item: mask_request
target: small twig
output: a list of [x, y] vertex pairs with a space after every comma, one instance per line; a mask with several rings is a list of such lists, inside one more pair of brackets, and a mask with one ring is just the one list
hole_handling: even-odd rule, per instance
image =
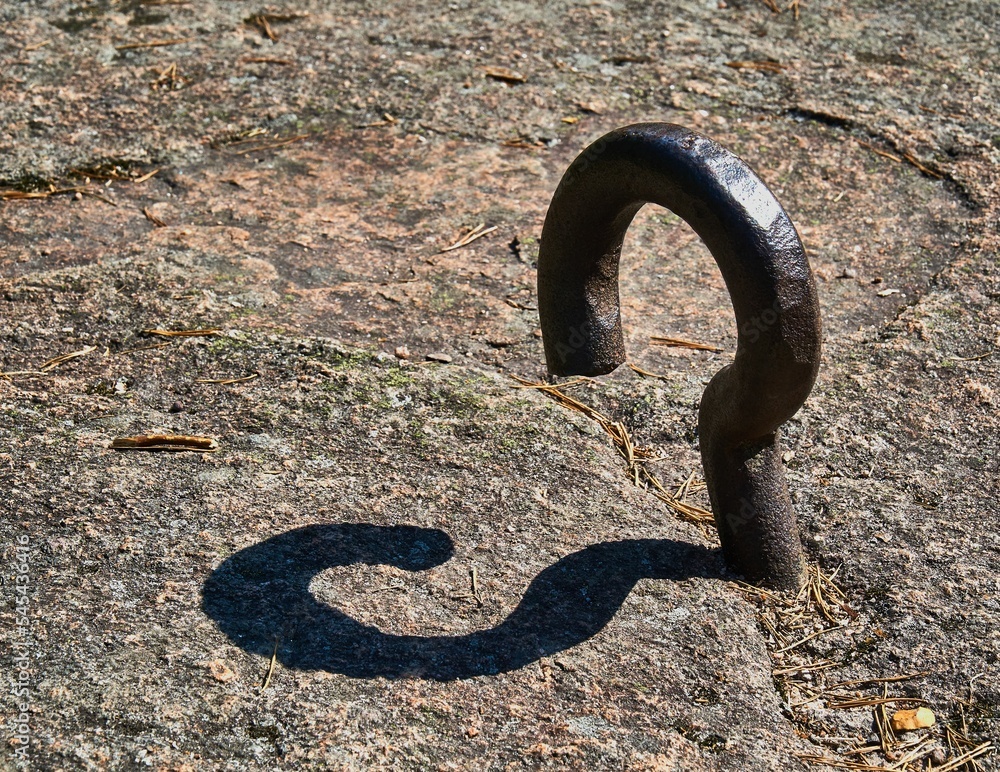
[[526, 305], [519, 302], [510, 297], [506, 297], [505, 302], [512, 307], [519, 310], [533, 311], [537, 311], [537, 306], [532, 306]]
[[787, 675], [793, 675], [797, 673], [813, 672], [842, 666], [843, 663], [829, 660], [824, 662], [810, 664], [802, 666], [796, 666], [785, 668], [781, 668], [772, 670], [772, 675], [778, 676]]
[[951, 358], [950, 357], [951, 361], [962, 362], [977, 361], [991, 356], [997, 353], [996, 349], [974, 356], [970, 357], [965, 357]]
[[116, 51], [126, 50], [169, 46], [186, 43], [195, 39], [193, 38], [182, 38], [178, 39], [161, 40], [137, 43], [124, 44], [115, 46]]
[[132, 437], [116, 438], [112, 441], [111, 448], [118, 450], [154, 450], [177, 451], [211, 452], [218, 449], [218, 442], [211, 437], [180, 435], [140, 435]]
[[15, 190], [0, 190], [0, 200], [21, 199], [44, 199], [55, 195], [83, 193], [86, 187], [80, 186], [75, 187], [61, 188], [57, 189], [53, 187], [46, 191], [30, 191], [30, 192]]
[[480, 238], [498, 229], [498, 226], [485, 227], [485, 222], [478, 225], [463, 236], [457, 241], [451, 245], [440, 250], [439, 254], [448, 252], [459, 249], [468, 245]]
[[654, 454], [650, 449], [637, 447], [622, 422], [612, 422], [610, 418], [599, 411], [563, 393], [560, 388], [585, 381], [580, 380], [558, 385], [531, 382], [513, 375], [522, 388], [532, 388], [546, 393], [563, 406], [581, 413], [599, 424], [610, 437], [616, 449], [626, 462], [626, 473], [636, 486], [645, 488], [649, 485], [652, 489], [651, 493], [665, 503], [684, 520], [698, 525], [703, 528], [715, 522], [711, 511], [676, 499], [662, 484], [657, 477], [642, 464], [654, 458]]
[[266, 690], [270, 683], [274, 670], [276, 662], [276, 656], [279, 644], [279, 639], [276, 635], [275, 639], [275, 643], [274, 647], [263, 682], [261, 686], [261, 691]]
[[650, 336], [650, 344], [671, 347], [676, 347], [715, 352], [721, 352], [725, 349], [713, 345], [705, 344], [670, 337], [654, 336]]
[[861, 140], [858, 140], [858, 144], [870, 150], [878, 155], [899, 163], [903, 162], [902, 158], [886, 151], [882, 150], [871, 144]]
[[140, 331], [143, 335], [163, 337], [202, 337], [222, 335], [222, 331], [216, 328], [181, 330], [170, 330], [154, 328], [152, 329], [144, 329]]
[[928, 176], [937, 179], [944, 179], [944, 174], [928, 167], [922, 163], [910, 152], [903, 152], [903, 158], [920, 171]]
[[527, 78], [518, 72], [504, 68], [496, 67], [488, 67], [484, 69], [485, 77], [511, 84], [518, 84], [526, 82]]
[[[891, 721], [887, 711], [885, 702], [880, 702], [877, 706], [874, 712], [874, 717], [882, 753], [888, 758], [893, 747], [896, 743], [896, 738], [891, 725]], [[883, 684], [883, 700], [888, 698], [888, 689], [887, 685]]]
[[268, 57], [246, 57], [243, 61], [247, 63], [260, 63], [265, 64], [288, 65], [293, 65], [295, 62], [291, 60]]
[[795, 642], [775, 651], [774, 653], [784, 653], [801, 645], [808, 641], [825, 634], [847, 628], [849, 625], [846, 624], [835, 627], [822, 629], [800, 639]]
[[96, 346], [87, 346], [80, 350], [55, 357], [47, 361], [38, 367], [40, 371], [49, 371], [70, 360], [84, 356], [96, 350]]
[[268, 19], [265, 15], [259, 15], [256, 19], [258, 24], [268, 39], [273, 42], [277, 42], [278, 38], [270, 26]]
[[142, 211], [147, 220], [148, 220], [156, 227], [167, 227], [167, 223], [162, 220], [156, 216], [150, 211], [148, 207], [144, 207]]
[[139, 177], [132, 180], [133, 184], [139, 184], [144, 182], [150, 179], [161, 171], [161, 169], [157, 168]]
[[974, 759], [985, 754], [994, 749], [992, 743], [986, 742], [961, 755], [953, 759], [944, 765], [936, 768], [934, 772], [952, 772], [958, 769]]
[[776, 73], [782, 72], [787, 66], [778, 62], [765, 60], [754, 60], [752, 61], [730, 61], [725, 63], [726, 66], [735, 69], [746, 69]]
[[471, 580], [472, 592], [480, 607], [484, 604], [482, 593], [480, 591], [478, 583], [478, 570], [474, 565], [471, 569]]
[[241, 377], [234, 378], [212, 379], [196, 379], [194, 383], [207, 384], [211, 384], [226, 385], [249, 381], [260, 377], [259, 373], [253, 373], [253, 374]]
[[874, 684], [896, 683], [921, 677], [929, 674], [932, 671], [922, 671], [905, 675], [877, 678], [861, 679], [857, 679], [835, 683], [828, 686], [828, 690], [833, 690], [850, 686], [866, 686]]
[[841, 760], [825, 756], [804, 754], [804, 755], [795, 754], [803, 761], [813, 764], [821, 764], [840, 769], [857, 770], [869, 772], [893, 772], [893, 768], [873, 765], [865, 763]]
[[85, 188], [78, 191], [83, 195], [89, 196], [97, 199], [112, 206], [118, 206], [117, 202]]
[[671, 379], [667, 376], [654, 373], [646, 370], [631, 362], [628, 362], [628, 367], [633, 371], [642, 376], [666, 381]]
[[0, 378], [9, 378], [13, 376], [49, 376], [50, 374], [44, 371], [23, 370], [21, 371], [12, 371], [0, 372]]
[[916, 703], [925, 705], [929, 704], [928, 701], [922, 698], [900, 696], [896, 697], [861, 697], [840, 702], [834, 702], [828, 703], [826, 707], [830, 709], [851, 709], [861, 707], [873, 707], [878, 705], [895, 703], [899, 702]]
[[389, 113], [383, 113], [383, 120], [358, 125], [358, 128], [371, 128], [388, 126], [398, 123], [397, 119]]

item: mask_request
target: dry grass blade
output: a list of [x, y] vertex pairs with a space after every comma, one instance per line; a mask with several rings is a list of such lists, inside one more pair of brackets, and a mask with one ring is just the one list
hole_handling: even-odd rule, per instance
[[915, 679], [927, 675], [932, 671], [921, 671], [916, 673], [878, 678], [862, 679], [854, 679], [835, 683], [828, 686], [827, 690], [834, 690], [840, 688], [851, 686], [858, 686], [858, 687], [871, 685], [900, 682]]
[[149, 180], [150, 179], [161, 171], [161, 169], [157, 168], [131, 181], [135, 184], [139, 184]]
[[223, 334], [220, 329], [213, 328], [185, 330], [169, 330], [155, 328], [151, 329], [145, 329], [140, 332], [144, 335], [162, 337], [203, 337], [219, 335]]
[[560, 388], [580, 382], [558, 385], [536, 383], [514, 376], [522, 388], [534, 388], [547, 394], [563, 406], [581, 413], [598, 423], [611, 438], [616, 448], [626, 462], [626, 471], [629, 477], [636, 486], [653, 488], [651, 492], [684, 520], [704, 527], [714, 524], [714, 517], [711, 512], [701, 507], [680, 500], [665, 489], [659, 479], [641, 463], [655, 459], [654, 453], [648, 448], [636, 446], [623, 423], [615, 422], [599, 411], [560, 391]]
[[115, 49], [119, 51], [136, 49], [171, 46], [186, 43], [195, 39], [193, 38], [182, 38], [176, 39], [159, 40], [144, 42], [123, 44], [115, 46]]
[[154, 91], [162, 88], [166, 88], [171, 90], [179, 88], [188, 80], [179, 75], [176, 62], [170, 64], [160, 72], [158, 73], [157, 78], [149, 85]]
[[798, 758], [808, 763], [815, 764], [822, 764], [839, 769], [858, 770], [862, 770], [874, 772], [895, 772], [896, 768], [874, 765], [862, 762], [855, 762], [817, 755], [798, 755]]
[[242, 60], [247, 63], [275, 64], [278, 65], [291, 65], [295, 63], [291, 60], [268, 57], [248, 57]]
[[700, 526], [711, 527], [715, 527], [715, 518], [711, 511], [701, 507], [683, 502], [679, 502], [664, 495], [659, 497], [676, 513], [680, 515], [681, 519]]
[[510, 297], [506, 297], [505, 302], [512, 307], [519, 310], [533, 311], [537, 311], [537, 306], [532, 306], [524, 304]]
[[519, 384], [513, 388], [523, 388], [549, 392], [550, 391], [557, 391], [592, 382], [590, 378], [580, 378], [558, 384], [549, 384], [542, 382], [531, 381], [515, 375], [511, 377]]
[[468, 245], [482, 237], [497, 230], [499, 226], [493, 226], [486, 228], [484, 222], [473, 228], [451, 245], [440, 250], [439, 254], [448, 252], [459, 249]]
[[270, 25], [268, 16], [264, 14], [259, 14], [250, 18], [248, 23], [259, 28], [264, 35], [272, 42], [277, 42], [278, 38], [274, 32]]
[[899, 163], [903, 162], [902, 158], [886, 151], [880, 149], [871, 144], [864, 141], [858, 140], [858, 143], [863, 147], [870, 150], [876, 154]]
[[724, 63], [729, 67], [735, 69], [746, 69], [776, 73], [782, 72], [786, 66], [778, 62], [765, 60], [754, 60], [752, 61], [731, 61]]
[[784, 647], [775, 651], [774, 653], [784, 653], [796, 648], [809, 641], [828, 633], [844, 629], [849, 626], [845, 624], [834, 627], [822, 629], [803, 637]]
[[919, 161], [912, 153], [904, 152], [902, 158], [908, 162], [923, 173], [935, 179], [943, 179], [944, 175], [937, 171], [928, 167]]
[[10, 189], [3, 190], [0, 190], [0, 200], [13, 200], [26, 199], [45, 198], [52, 194], [49, 192], [29, 192]]
[[772, 671], [772, 675], [777, 676], [790, 676], [821, 671], [841, 666], [842, 662], [827, 661], [816, 663], [810, 663], [805, 665], [774, 669]]
[[374, 128], [395, 125], [398, 121], [394, 116], [387, 112], [384, 112], [381, 120], [371, 122], [358, 125], [358, 128]]
[[725, 349], [712, 345], [699, 343], [670, 337], [656, 336], [650, 336], [650, 344], [663, 346], [685, 348], [715, 352], [721, 352]]
[[500, 143], [506, 147], [525, 149], [535, 148], [544, 146], [544, 143], [539, 140], [534, 140], [527, 136], [523, 135], [518, 135]]
[[953, 759], [942, 766], [934, 769], [934, 772], [953, 772], [973, 761], [973, 760], [990, 752], [996, 749], [991, 742], [985, 742]]
[[506, 68], [494, 67], [488, 67], [484, 69], [485, 77], [511, 84], [518, 84], [526, 82], [527, 78], [520, 73]]
[[631, 362], [626, 363], [630, 369], [641, 376], [656, 379], [667, 381], [671, 379], [667, 376], [648, 371]]
[[246, 376], [234, 378], [210, 379], [196, 379], [195, 383], [226, 385], [244, 382], [253, 380], [259, 377], [259, 373], [254, 373]]
[[233, 155], [245, 155], [254, 152], [279, 148], [307, 138], [311, 135], [306, 134], [302, 134], [283, 140], [271, 143], [267, 143], [256, 146], [234, 151]]
[[863, 147], [870, 150], [876, 154], [898, 163], [906, 162], [913, 166], [926, 175], [936, 179], [943, 179], [945, 175], [940, 172], [925, 165], [910, 152], [903, 152], [902, 155], [897, 155], [878, 148], [871, 144], [858, 139], [858, 143]]
[[274, 647], [263, 682], [261, 686], [262, 691], [267, 689], [270, 684], [276, 662], [276, 656], [279, 644], [279, 640], [276, 636]]
[[[874, 712], [874, 720], [876, 727], [882, 752], [888, 758], [897, 742], [886, 707], [886, 702], [879, 702]], [[887, 686], [883, 683], [883, 700], [888, 698]], [[851, 701], [842, 704], [849, 707]], [[829, 703], [827, 707], [832, 707]]]
[[166, 227], [168, 224], [156, 216], [150, 211], [148, 207], [144, 207], [142, 211], [147, 220], [148, 220], [156, 227]]
[[44, 371], [24, 370], [12, 371], [0, 372], [0, 378], [10, 378], [16, 376], [46, 376], [50, 374]]
[[692, 470], [688, 477], [681, 484], [674, 495], [679, 500], [684, 500], [694, 483], [695, 477], [695, 471]]
[[82, 193], [87, 192], [85, 187], [79, 186], [58, 189], [53, 186], [49, 190], [45, 191], [0, 190], [0, 200], [42, 199], [57, 195]]
[[96, 350], [96, 346], [87, 346], [82, 349], [52, 358], [40, 365], [39, 370], [46, 372], [55, 368], [66, 362], [86, 355]]
[[211, 452], [218, 449], [218, 442], [212, 438], [202, 436], [149, 434], [113, 439], [111, 449], [122, 450], [184, 451], [205, 452]]
[[[863, 707], [871, 707], [882, 705], [897, 703], [911, 703], [921, 705], [928, 705], [928, 701], [922, 698], [903, 696], [887, 697], [862, 697], [844, 700], [840, 702], [832, 702], [827, 704], [827, 708], [832, 709], [849, 709]], [[830, 628], [833, 629], [842, 629], [840, 628]]]

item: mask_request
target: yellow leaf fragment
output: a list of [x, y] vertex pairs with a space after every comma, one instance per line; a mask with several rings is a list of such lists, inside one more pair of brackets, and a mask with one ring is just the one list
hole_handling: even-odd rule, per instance
[[916, 709], [905, 709], [896, 711], [891, 718], [891, 726], [894, 731], [909, 731], [933, 726], [936, 721], [935, 714], [929, 709], [925, 707], [921, 707]]

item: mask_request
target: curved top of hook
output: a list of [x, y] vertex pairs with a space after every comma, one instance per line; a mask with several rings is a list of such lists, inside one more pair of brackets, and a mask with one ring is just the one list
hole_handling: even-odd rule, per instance
[[618, 268], [623, 238], [637, 211], [648, 202], [666, 207], [686, 221], [704, 241], [721, 269], [737, 317], [738, 341], [735, 362], [717, 375], [735, 414], [761, 418], [737, 433], [746, 438], [766, 435], [797, 411], [810, 391], [818, 369], [821, 340], [819, 310], [813, 278], [798, 234], [778, 200], [744, 161], [714, 141], [688, 129], [668, 123], [644, 123], [616, 129], [590, 145], [567, 169], [552, 199], [543, 228], [538, 261], [538, 305], [548, 368], [555, 375], [595, 375], [608, 373], [625, 361], [618, 290]]

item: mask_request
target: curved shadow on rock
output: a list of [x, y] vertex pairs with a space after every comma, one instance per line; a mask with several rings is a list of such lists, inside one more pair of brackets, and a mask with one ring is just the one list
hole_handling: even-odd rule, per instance
[[716, 553], [703, 547], [669, 540], [629, 540], [596, 544], [562, 558], [534, 578], [517, 608], [496, 627], [458, 636], [410, 636], [389, 634], [357, 621], [333, 607], [318, 601], [309, 590], [310, 581], [325, 568], [355, 564], [388, 564], [407, 570], [424, 570], [447, 561], [453, 554], [452, 540], [440, 530], [406, 526], [383, 527], [365, 524], [333, 524], [302, 527], [279, 535], [236, 553], [215, 570], [203, 586], [203, 608], [233, 642], [248, 651], [270, 658], [279, 635], [278, 661], [288, 668], [332, 671], [354, 677], [421, 678], [446, 681], [514, 670], [590, 639], [610, 621], [640, 578], [677, 580], [694, 576], [717, 577], [722, 573]]

